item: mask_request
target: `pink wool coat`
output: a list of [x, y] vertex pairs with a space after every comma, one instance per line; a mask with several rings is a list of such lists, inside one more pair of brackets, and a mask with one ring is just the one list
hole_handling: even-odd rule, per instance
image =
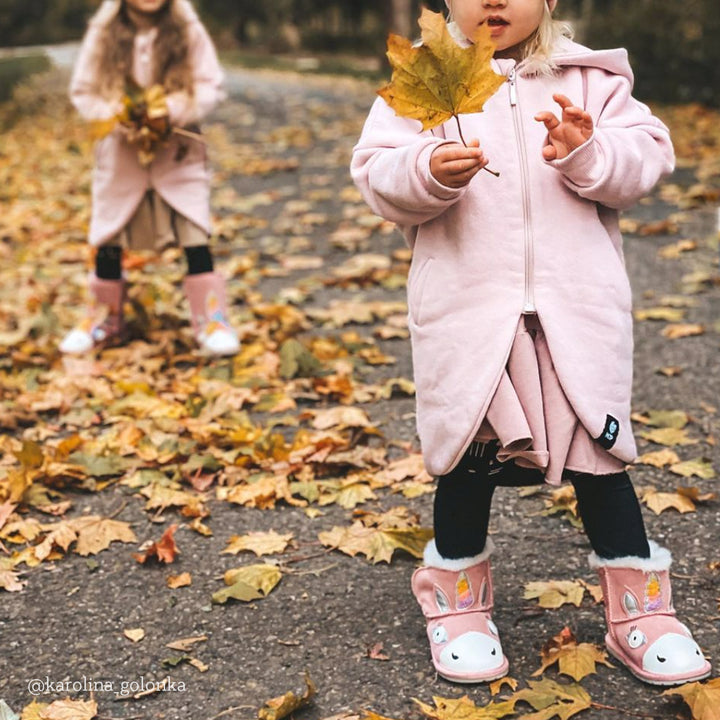
[[[667, 128], [631, 95], [633, 78], [624, 49], [594, 51], [565, 39], [558, 44], [554, 59], [560, 70], [554, 77], [529, 74], [511, 60], [493, 60], [494, 69], [509, 79], [485, 105], [484, 112], [460, 117], [465, 139], [477, 137], [499, 179], [482, 170], [462, 190], [443, 186], [429, 173], [430, 154], [440, 143], [460, 140], [454, 119], [431, 132], [422, 132], [419, 121], [397, 117], [384, 101], [377, 98], [353, 153], [351, 171], [355, 182], [374, 212], [399, 225], [413, 253], [408, 282], [408, 307], [417, 398], [417, 424], [427, 470], [434, 475], [446, 474], [456, 465], [479, 429], [506, 365], [520, 316], [525, 312], [537, 312], [561, 386], [584, 428], [614, 456], [629, 463], [637, 454], [630, 421], [633, 343], [630, 287], [624, 264], [617, 212], [645, 196], [663, 175], [673, 170], [674, 156]], [[541, 110], [559, 110], [551, 95], [562, 92], [592, 115], [595, 125], [592, 137], [563, 160], [545, 162], [540, 151], [548, 141], [545, 127], [532, 118]]]
[[[130, 220], [148, 189], [155, 189], [171, 207], [210, 234], [210, 180], [205, 144], [192, 139], [173, 137], [165, 148], [161, 149], [149, 167], [140, 166], [136, 150], [126, 142], [122, 133], [116, 130], [96, 144], [92, 190], [92, 215], [89, 236], [90, 244], [100, 245], [116, 236]], [[194, 93], [174, 92], [168, 98], [168, 107], [171, 123], [177, 127], [195, 123], [208, 114], [225, 95], [222, 87], [224, 77], [212, 41], [188, 0], [176, 0], [187, 23], [190, 47], [190, 60], [194, 81]], [[106, 0], [91, 21], [82, 45], [70, 85], [71, 102], [86, 120], [102, 120], [110, 118], [121, 109], [121, 98], [103, 98], [99, 92], [94, 60], [97, 55], [103, 27], [116, 15], [120, 7], [119, 0]], [[157, 30], [153, 29], [136, 34], [133, 58], [133, 77], [140, 86], [147, 87], [152, 83], [153, 44]], [[187, 145], [187, 152], [179, 162], [176, 158], [181, 144]]]

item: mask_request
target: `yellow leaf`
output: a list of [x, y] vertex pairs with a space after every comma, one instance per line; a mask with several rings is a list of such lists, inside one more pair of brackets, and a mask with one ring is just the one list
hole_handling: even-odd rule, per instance
[[43, 720], [90, 720], [97, 715], [97, 703], [93, 700], [87, 701], [68, 699], [62, 700], [57, 700], [51, 703], [39, 713], [39, 717]]
[[258, 716], [259, 720], [281, 720], [298, 710], [309, 705], [316, 693], [316, 688], [307, 672], [305, 678], [306, 690], [300, 697], [291, 691], [280, 696], [267, 701], [264, 707], [258, 711]]
[[207, 641], [208, 636], [204, 635], [192, 636], [187, 638], [183, 638], [166, 644], [166, 647], [184, 652], [188, 652], [197, 643]]
[[41, 714], [44, 709], [48, 707], [48, 703], [40, 703], [34, 700], [30, 704], [24, 707], [22, 711], [21, 720], [41, 720]]
[[681, 410], [651, 410], [644, 414], [634, 413], [632, 419], [643, 424], [661, 428], [671, 428], [682, 429], [687, 425], [690, 419], [687, 413]]
[[663, 512], [672, 508], [677, 510], [681, 513], [695, 512], [696, 508], [694, 503], [690, 498], [678, 493], [673, 493], [659, 492], [653, 487], [646, 487], [641, 492], [641, 499], [654, 513], [659, 515]]
[[701, 457], [681, 462], [676, 462], [669, 468], [671, 472], [686, 477], [696, 476], [705, 479], [713, 479], [716, 475], [711, 460], [707, 458]]
[[489, 27], [485, 24], [479, 28], [470, 47], [462, 49], [449, 34], [443, 15], [423, 9], [420, 21], [422, 44], [416, 47], [408, 40], [396, 35], [389, 35], [387, 56], [393, 69], [392, 81], [377, 92], [398, 115], [419, 120], [424, 130], [429, 130], [460, 114], [481, 112], [485, 103], [506, 80], [493, 71], [490, 62], [495, 50]]
[[579, 581], [548, 581], [544, 582], [530, 582], [525, 585], [524, 599], [538, 599], [539, 606], [548, 609], [556, 609], [560, 607], [564, 604], [573, 604], [578, 607], [581, 605], [585, 592], [585, 588]]
[[715, 678], [704, 683], [694, 682], [664, 691], [662, 695], [680, 695], [691, 711], [693, 720], [720, 720], [720, 678]]
[[258, 556], [283, 553], [293, 537], [293, 533], [279, 534], [274, 531], [266, 532], [252, 532], [243, 536], [232, 536], [228, 542], [228, 546], [221, 552], [228, 554], [236, 554], [240, 552], [247, 551], [253, 552]]
[[135, 534], [128, 523], [98, 516], [84, 516], [67, 521], [77, 534], [77, 543], [75, 547], [75, 552], [80, 555], [85, 556], [98, 553], [108, 548], [112, 542], [133, 543], [137, 541]]
[[638, 457], [635, 461], [636, 464], [642, 464], [649, 465], [660, 468], [664, 467], [668, 465], [678, 463], [680, 460], [679, 456], [673, 451], [668, 449], [667, 449], [646, 453]]
[[549, 720], [556, 716], [561, 720], [565, 720], [591, 707], [591, 699], [587, 692], [578, 684], [562, 685], [550, 679], [544, 678], [539, 681], [528, 681], [529, 687], [513, 694], [509, 702], [513, 703], [524, 702], [532, 706], [538, 712], [523, 715], [524, 720]]
[[506, 685], [510, 687], [512, 691], [516, 690], [518, 685], [518, 681], [512, 677], [506, 676], [489, 684], [489, 689], [492, 696], [499, 694]]
[[669, 427], [662, 427], [651, 430], [641, 431], [638, 435], [654, 443], [668, 446], [677, 445], [683, 445], [696, 444], [698, 440], [688, 437], [687, 430]]
[[145, 637], [145, 633], [144, 629], [140, 628], [135, 628], [131, 629], [127, 629], [123, 630], [123, 634], [134, 643], [138, 642]]
[[182, 587], [190, 586], [192, 583], [192, 575], [188, 572], [184, 572], [177, 575], [172, 575], [168, 576], [166, 583], [168, 587], [172, 589], [176, 589]]
[[432, 701], [436, 704], [434, 708], [414, 698], [413, 699], [424, 715], [432, 720], [497, 720], [513, 713], [514, 703], [509, 702], [491, 703], [486, 706], [478, 706], [467, 696], [463, 696], [458, 699], [443, 698], [435, 696]]
[[636, 320], [641, 321], [647, 320], [656, 321], [681, 322], [685, 317], [685, 312], [683, 309], [663, 307], [654, 307], [656, 308], [638, 309], [633, 313]]
[[236, 599], [245, 602], [264, 598], [273, 590], [282, 578], [282, 572], [275, 566], [267, 564], [257, 564], [228, 570], [224, 575], [224, 581], [227, 587], [213, 594], [212, 601], [218, 603], [224, 603], [230, 598]]
[[336, 549], [351, 556], [359, 554], [365, 555], [373, 564], [380, 562], [390, 562], [395, 550], [402, 549], [409, 553], [414, 557], [421, 558], [426, 544], [433, 537], [432, 529], [419, 527], [413, 528], [382, 529], [375, 527], [366, 527], [361, 521], [356, 521], [349, 527], [335, 527], [329, 531], [319, 533], [319, 539], [323, 545]]
[[658, 250], [658, 256], [665, 259], [678, 259], [682, 253], [697, 249], [697, 242], [693, 240], [685, 239], [672, 244], [664, 246]]
[[701, 324], [669, 324], [662, 330], [662, 335], [670, 339], [678, 339], [686, 337], [701, 335], [705, 333], [705, 327]]
[[614, 667], [608, 662], [606, 652], [596, 645], [585, 643], [578, 644], [576, 637], [566, 625], [561, 632], [546, 643], [541, 650], [542, 665], [532, 676], [539, 676], [549, 667], [558, 662], [558, 672], [570, 676], [577, 682], [587, 676], [596, 672], [596, 664], [601, 663], [609, 667]]

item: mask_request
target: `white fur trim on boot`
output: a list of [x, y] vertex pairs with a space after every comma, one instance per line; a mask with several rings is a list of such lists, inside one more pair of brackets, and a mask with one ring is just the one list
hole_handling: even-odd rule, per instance
[[492, 555], [495, 550], [494, 542], [488, 536], [484, 550], [480, 554], [470, 557], [455, 559], [447, 559], [442, 557], [437, 550], [436, 543], [434, 539], [428, 542], [425, 548], [423, 560], [426, 566], [447, 570], [459, 572], [486, 560]]
[[650, 553], [650, 558], [642, 558], [635, 556], [627, 556], [619, 558], [607, 559], [599, 557], [596, 553], [592, 552], [588, 557], [589, 564], [591, 568], [596, 569], [603, 567], [616, 568], [623, 568], [640, 570], [644, 572], [656, 572], [668, 570], [672, 562], [672, 557], [669, 550], [651, 540], [649, 541]]
[[198, 336], [198, 340], [202, 351], [212, 355], [226, 356], [227, 355], [234, 355], [239, 351], [240, 345], [237, 335], [233, 329], [220, 326], [209, 333], [201, 332]]

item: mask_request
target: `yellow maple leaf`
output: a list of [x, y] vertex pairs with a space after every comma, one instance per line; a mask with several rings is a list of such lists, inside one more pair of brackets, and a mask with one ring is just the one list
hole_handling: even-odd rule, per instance
[[652, 486], [641, 489], [641, 499], [654, 513], [658, 515], [667, 510], [673, 508], [677, 510], [681, 513], [696, 512], [696, 507], [692, 498], [687, 495], [677, 492], [673, 493], [659, 492]]
[[282, 571], [275, 566], [268, 564], [257, 564], [233, 569], [226, 571], [223, 578], [227, 587], [214, 593], [211, 598], [213, 602], [223, 604], [230, 598], [246, 602], [266, 597], [282, 579]]
[[420, 21], [422, 43], [416, 47], [410, 40], [393, 34], [389, 35], [387, 56], [393, 69], [392, 81], [377, 92], [398, 115], [419, 120], [424, 130], [432, 129], [453, 117], [459, 122], [459, 114], [481, 112], [484, 104], [505, 81], [504, 77], [495, 73], [489, 63], [495, 50], [488, 25], [482, 25], [472, 39], [472, 44], [466, 48], [460, 47], [450, 34], [442, 14], [423, 9]]
[[599, 647], [589, 643], [578, 643], [576, 638], [570, 629], [566, 626], [543, 646], [541, 653], [542, 666], [533, 673], [533, 677], [539, 676], [549, 667], [558, 662], [558, 672], [572, 677], [576, 682], [581, 680], [588, 675], [596, 673], [596, 664], [601, 663], [609, 667], [613, 667], [607, 659], [607, 653]]
[[693, 720], [720, 720], [720, 678], [715, 678], [705, 683], [693, 682], [674, 688], [666, 690], [662, 695], [680, 695], [691, 710]]
[[555, 609], [560, 607], [564, 604], [573, 604], [579, 607], [581, 604], [585, 593], [585, 589], [584, 585], [577, 581], [539, 581], [526, 583], [523, 599], [538, 599], [539, 606], [548, 609]]
[[97, 716], [97, 703], [93, 700], [87, 701], [67, 699], [61, 700], [57, 700], [51, 703], [39, 713], [39, 717], [43, 720], [90, 720]]
[[293, 533], [279, 534], [273, 530], [266, 532], [252, 532], [242, 536], [235, 535], [230, 538], [228, 545], [221, 553], [235, 554], [245, 551], [249, 551], [254, 553], [258, 556], [283, 553], [293, 537]]

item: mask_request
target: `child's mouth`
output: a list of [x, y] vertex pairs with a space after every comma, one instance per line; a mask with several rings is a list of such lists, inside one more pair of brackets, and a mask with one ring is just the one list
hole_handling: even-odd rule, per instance
[[491, 27], [502, 27], [508, 25], [510, 23], [501, 17], [489, 17], [484, 21]]

